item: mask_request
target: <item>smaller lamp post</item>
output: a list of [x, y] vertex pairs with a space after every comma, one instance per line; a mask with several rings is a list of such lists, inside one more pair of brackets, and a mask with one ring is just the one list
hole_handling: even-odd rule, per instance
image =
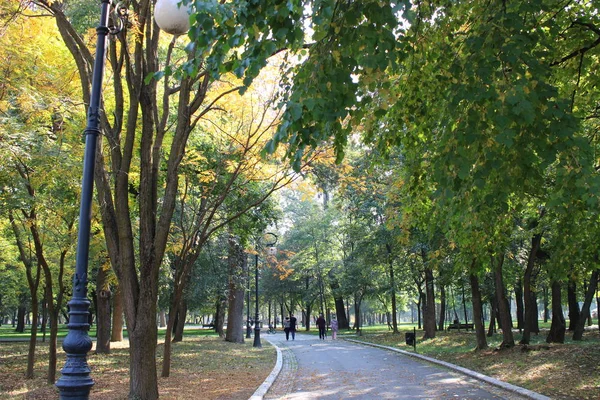
[[248, 265], [247, 267], [247, 312], [246, 337], [248, 340], [251, 336], [250, 312], [250, 270]]
[[[257, 253], [255, 256], [255, 304], [256, 302], [255, 311], [255, 332], [253, 346], [254, 347], [262, 348], [260, 337], [259, 310], [259, 296], [258, 273], [258, 248], [257, 249]], [[267, 232], [263, 237], [262, 241], [266, 242], [265, 244], [269, 249], [270, 254], [273, 250], [272, 250], [277, 242], [278, 237], [273, 233]], [[258, 247], [260, 246], [260, 241], [257, 242]]]

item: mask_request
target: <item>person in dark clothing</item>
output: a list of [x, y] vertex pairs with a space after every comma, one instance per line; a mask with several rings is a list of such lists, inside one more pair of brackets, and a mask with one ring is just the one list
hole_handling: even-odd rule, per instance
[[323, 340], [325, 340], [326, 332], [326, 322], [322, 314], [317, 318], [316, 323], [316, 324], [319, 330], [319, 338]]
[[283, 324], [284, 328], [285, 336], [286, 336], [286, 340], [289, 340], [290, 328], [290, 318], [288, 317], [286, 317]]
[[297, 318], [292, 315], [291, 314], [290, 321], [290, 331], [292, 335], [292, 340], [295, 340], [295, 336], [297, 325]]

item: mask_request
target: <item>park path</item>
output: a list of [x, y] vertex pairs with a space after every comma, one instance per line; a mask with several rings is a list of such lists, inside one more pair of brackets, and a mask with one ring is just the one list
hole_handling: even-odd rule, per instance
[[408, 356], [390, 351], [357, 344], [341, 340], [332, 341], [330, 337], [323, 341], [312, 335], [297, 334], [295, 340], [286, 341], [283, 333], [268, 335], [267, 339], [282, 350], [283, 362], [282, 370], [263, 399], [276, 400], [324, 399], [328, 400], [349, 399], [499, 399], [521, 400], [526, 398], [511, 392], [505, 391], [493, 386], [437, 366], [414, 359]]

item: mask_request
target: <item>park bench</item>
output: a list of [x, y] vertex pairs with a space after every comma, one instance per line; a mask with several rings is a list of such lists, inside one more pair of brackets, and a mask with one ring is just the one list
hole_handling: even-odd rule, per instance
[[447, 331], [454, 329], [461, 331], [459, 330], [463, 329], [468, 331], [469, 330], [473, 330], [474, 328], [474, 324], [472, 323], [453, 323], [449, 325], [448, 324]]
[[213, 329], [215, 328], [214, 321], [208, 324], [203, 324], [202, 327], [205, 328], [209, 328]]

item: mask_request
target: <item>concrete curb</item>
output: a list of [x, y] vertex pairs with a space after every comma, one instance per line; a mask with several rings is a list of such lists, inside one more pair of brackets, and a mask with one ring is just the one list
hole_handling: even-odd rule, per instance
[[249, 399], [250, 400], [263, 400], [263, 398], [267, 392], [271, 387], [277, 378], [282, 369], [283, 361], [282, 352], [280, 348], [275, 344], [269, 340], [265, 338], [276, 350], [277, 354], [277, 360], [275, 366], [270, 374]]
[[363, 345], [381, 348], [403, 354], [411, 357], [416, 358], [435, 364], [440, 365], [468, 376], [498, 387], [505, 390], [513, 392], [533, 400], [551, 400], [551, 398], [543, 395], [499, 380], [471, 370], [443, 361], [432, 358], [422, 355], [391, 347], [357, 340], [344, 338], [343, 340]]

